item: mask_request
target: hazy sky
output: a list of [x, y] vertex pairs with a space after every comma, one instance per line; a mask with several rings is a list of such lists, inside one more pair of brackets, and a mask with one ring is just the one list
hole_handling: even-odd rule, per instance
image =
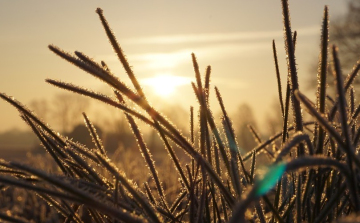
[[[104, 90], [104, 84], [56, 56], [48, 50], [47, 45], [54, 44], [68, 51], [82, 51], [97, 60], [105, 60], [113, 71], [125, 81], [126, 75], [116, 58], [107, 39], [95, 10], [98, 6], [104, 10], [104, 14], [123, 48], [137, 76], [144, 85], [145, 92], [153, 96], [156, 92], [151, 87], [151, 78], [158, 76], [176, 76], [179, 84], [168, 103], [181, 103], [187, 110], [190, 105], [196, 105], [190, 84], [194, 77], [191, 59], [191, 52], [196, 53], [202, 74], [208, 65], [212, 65], [212, 89], [210, 97], [214, 96], [213, 88], [216, 84], [222, 93], [225, 104], [230, 111], [235, 111], [237, 106], [242, 103], [249, 103], [261, 122], [276, 102], [277, 91], [271, 44], [274, 38], [277, 44], [282, 76], [284, 82], [286, 74], [281, 7], [280, 0], [257, 1], [241, 0], [218, 1], [214, 0], [156, 1], [12, 1], [1, 0], [0, 5], [0, 92], [4, 92], [27, 104], [33, 99], [50, 98], [61, 91], [44, 82], [45, 78], [60, 79], [97, 90]], [[298, 30], [298, 42], [296, 53], [300, 84], [300, 89], [304, 89], [309, 75], [309, 64], [318, 57], [320, 27], [324, 5], [329, 5], [331, 19], [346, 13], [346, 1], [332, 0], [291, 0], [290, 6], [293, 30]], [[14, 128], [23, 128], [26, 126], [17, 115], [17, 111], [5, 102], [0, 101], [0, 132]], [[217, 105], [212, 102], [212, 107], [217, 111]], [[315, 93], [306, 93], [310, 96]]]

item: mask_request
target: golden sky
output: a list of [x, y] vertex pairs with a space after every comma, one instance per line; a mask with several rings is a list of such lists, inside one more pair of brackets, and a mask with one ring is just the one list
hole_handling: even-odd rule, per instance
[[[225, 104], [233, 112], [240, 103], [248, 103], [253, 108], [255, 115], [261, 122], [276, 101], [277, 91], [271, 44], [274, 38], [276, 42], [283, 80], [285, 80], [286, 68], [283, 40], [281, 7], [280, 0], [257, 1], [239, 0], [218, 1], [214, 0], [156, 1], [38, 1], [0, 1], [0, 92], [7, 93], [27, 105], [32, 99], [49, 98], [62, 91], [45, 83], [45, 78], [58, 79], [102, 91], [104, 84], [56, 56], [48, 50], [47, 45], [54, 44], [70, 52], [77, 50], [85, 53], [99, 61], [104, 60], [114, 72], [125, 81], [126, 75], [114, 54], [95, 11], [96, 7], [101, 7], [116, 36], [146, 92], [156, 101], [157, 96], [171, 103], [182, 104], [187, 111], [190, 105], [196, 106], [195, 97], [192, 92], [190, 82], [195, 80], [191, 60], [191, 53], [195, 52], [203, 75], [207, 65], [213, 66], [211, 79], [212, 89], [210, 97], [214, 96], [213, 87], [216, 85], [222, 93]], [[346, 1], [332, 0], [290, 0], [290, 6], [293, 30], [298, 30], [298, 42], [296, 53], [301, 90], [305, 88], [310, 64], [317, 59], [321, 21], [324, 5], [329, 5], [331, 18], [335, 18], [346, 12]], [[0, 132], [15, 128], [25, 128], [15, 109], [5, 102], [0, 102]], [[154, 90], [160, 87], [154, 83], [163, 83], [162, 92]], [[216, 111], [218, 106], [212, 101], [212, 106]], [[171, 80], [177, 84], [171, 85]]]

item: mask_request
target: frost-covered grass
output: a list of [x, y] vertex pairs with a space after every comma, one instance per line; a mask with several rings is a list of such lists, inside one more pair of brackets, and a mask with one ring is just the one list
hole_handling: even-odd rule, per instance
[[[192, 84], [195, 96], [198, 100], [199, 114], [195, 116], [193, 107], [190, 111], [189, 137], [185, 137], [183, 133], [151, 105], [138, 82], [101, 9], [96, 10], [112, 46], [134, 87], [127, 86], [113, 74], [104, 61], [96, 62], [83, 53], [76, 51], [72, 55], [53, 45], [48, 48], [57, 55], [108, 84], [113, 90], [114, 96], [107, 96], [72, 84], [50, 79], [46, 80], [50, 84], [91, 98], [99, 103], [105, 103], [123, 111], [137, 141], [143, 160], [132, 156], [133, 152], [128, 150], [120, 150], [110, 159], [92, 123], [84, 112], [84, 119], [94, 143], [93, 148], [87, 148], [59, 134], [48, 126], [38, 117], [18, 101], [4, 94], [0, 94], [1, 98], [12, 104], [37, 136], [52, 160], [53, 168], [28, 165], [0, 160], [0, 180], [3, 198], [14, 197], [13, 201], [1, 203], [0, 219], [16, 222], [39, 221], [90, 222], [229, 222], [329, 222], [360, 211], [359, 184], [360, 159], [358, 155], [358, 144], [360, 137], [360, 129], [357, 123], [360, 106], [356, 107], [354, 90], [352, 83], [360, 68], [359, 62], [344, 82], [336, 46], [328, 47], [328, 10], [325, 6], [323, 20], [318, 75], [318, 88], [316, 102], [311, 102], [299, 89], [295, 56], [296, 32], [292, 33], [287, 0], [282, 0], [288, 72], [284, 97], [282, 91], [275, 42], [273, 48], [283, 125], [282, 131], [266, 140], [261, 139], [255, 130], [250, 128], [258, 145], [245, 154], [240, 152], [230, 118], [227, 114], [220, 91], [215, 87], [215, 94], [222, 112], [221, 126], [217, 125], [208, 102], [211, 74], [210, 65], [202, 77], [195, 54], [191, 55], [196, 78]], [[158, 134], [168, 155], [163, 157], [161, 162], [155, 162], [138, 126], [139, 121], [145, 123], [153, 128]], [[338, 96], [332, 99], [326, 93], [326, 79], [330, 60]], [[256, 170], [256, 161], [267, 159], [268, 167]], [[302, 107], [312, 116], [312, 121], [304, 122], [302, 115]], [[186, 152], [189, 159], [180, 158], [178, 151]], [[35, 214], [27, 214], [30, 201]], [[197, 116], [199, 128], [193, 127]], [[290, 123], [288, 118], [292, 113], [294, 122]], [[135, 104], [143, 113], [133, 109]], [[36, 162], [42, 162], [39, 157]]]

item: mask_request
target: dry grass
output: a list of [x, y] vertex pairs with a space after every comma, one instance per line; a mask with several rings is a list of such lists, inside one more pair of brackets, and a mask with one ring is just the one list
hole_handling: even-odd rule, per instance
[[[359, 62], [344, 83], [336, 48], [332, 45], [330, 59], [328, 59], [328, 10], [325, 6], [322, 31], [318, 78], [319, 82], [317, 98], [315, 104], [305, 97], [299, 90], [295, 57], [296, 35], [291, 29], [288, 2], [282, 0], [288, 71], [285, 97], [283, 101], [275, 42], [273, 42], [274, 58], [279, 90], [279, 98], [283, 119], [283, 130], [263, 142], [254, 128], [250, 128], [258, 145], [245, 155], [240, 153], [231, 120], [227, 113], [219, 90], [215, 88], [216, 96], [223, 114], [221, 126], [216, 125], [208, 100], [210, 88], [211, 68], [207, 67], [205, 75], [201, 76], [196, 57], [192, 54], [196, 82], [192, 84], [199, 105], [199, 131], [194, 133], [194, 115], [191, 107], [190, 139], [186, 137], [168, 119], [152, 107], [137, 80], [101, 9], [96, 10], [113, 48], [134, 86], [134, 91], [116, 77], [102, 60], [99, 64], [80, 52], [68, 53], [50, 44], [49, 49], [62, 58], [108, 84], [115, 91], [112, 97], [104, 95], [67, 83], [50, 79], [46, 80], [50, 84], [91, 98], [122, 110], [130, 125], [144, 160], [137, 158], [128, 150], [120, 150], [110, 159], [89, 118], [84, 113], [84, 118], [94, 143], [94, 148], [87, 148], [58, 134], [18, 101], [4, 94], [0, 94], [1, 98], [12, 104], [37, 136], [53, 161], [54, 168], [36, 167], [15, 162], [0, 161], [0, 182], [2, 186], [3, 199], [16, 198], [1, 207], [0, 219], [12, 222], [44, 221], [85, 222], [223, 222], [329, 222], [360, 211], [359, 194], [360, 188], [358, 183], [360, 160], [357, 154], [360, 135], [360, 129], [357, 123], [358, 108], [355, 112], [355, 101], [352, 83], [359, 69]], [[156, 163], [138, 126], [137, 122], [143, 122], [151, 126], [158, 134], [168, 155], [160, 157]], [[331, 58], [337, 91], [337, 97], [333, 103], [327, 99], [326, 88], [327, 65]], [[269, 167], [256, 171], [256, 163], [261, 159], [260, 154], [265, 154]], [[301, 107], [305, 107], [314, 119], [310, 122], [303, 122]], [[29, 205], [23, 204], [32, 200], [37, 201], [33, 205], [34, 215], [27, 214]], [[134, 104], [142, 109], [146, 116], [132, 109]], [[179, 150], [187, 154], [187, 159], [179, 158]], [[294, 115], [293, 123], [289, 123], [290, 112]]]

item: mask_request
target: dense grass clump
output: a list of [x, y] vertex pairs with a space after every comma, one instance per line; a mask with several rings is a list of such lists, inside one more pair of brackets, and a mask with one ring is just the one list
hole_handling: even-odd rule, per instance
[[[288, 70], [285, 96], [283, 100], [275, 42], [273, 42], [274, 57], [283, 122], [283, 130], [265, 141], [261, 140], [255, 130], [250, 129], [259, 145], [246, 154], [240, 153], [232, 125], [219, 90], [215, 86], [215, 91], [222, 113], [221, 127], [216, 124], [208, 102], [210, 87], [211, 67], [207, 68], [202, 78], [195, 54], [191, 54], [195, 75], [195, 81], [192, 86], [199, 104], [199, 132], [194, 132], [194, 115], [191, 107], [190, 138], [186, 137], [168, 120], [150, 104], [101, 10], [96, 11], [114, 50], [134, 86], [134, 91], [116, 77], [102, 60], [100, 64], [78, 50], [72, 55], [53, 45], [48, 48], [57, 55], [108, 84], [114, 91], [113, 98], [72, 84], [50, 79], [45, 80], [54, 86], [80, 94], [117, 108], [123, 111], [136, 139], [151, 177], [143, 179], [142, 184], [135, 183], [110, 159], [92, 123], [84, 112], [84, 120], [94, 143], [94, 148], [87, 148], [57, 133], [23, 105], [7, 94], [0, 94], [1, 98], [12, 104], [37, 136], [56, 165], [50, 172], [19, 163], [0, 160], [0, 181], [3, 195], [16, 192], [21, 197], [40, 197], [43, 203], [33, 207], [42, 209], [37, 216], [27, 215], [9, 206], [1, 204], [0, 219], [12, 222], [45, 221], [84, 222], [280, 222], [329, 222], [347, 216], [354, 220], [360, 211], [359, 182], [360, 159], [358, 155], [360, 128], [357, 122], [360, 106], [356, 107], [352, 83], [360, 68], [359, 62], [344, 82], [336, 46], [328, 47], [328, 8], [324, 10], [318, 73], [318, 90], [315, 102], [311, 102], [299, 89], [295, 56], [296, 32], [292, 33], [287, 0], [282, 0], [284, 24], [284, 38], [286, 47]], [[175, 187], [165, 185], [161, 169], [155, 163], [138, 126], [138, 121], [152, 126], [163, 142], [171, 164], [176, 171], [178, 180]], [[326, 78], [330, 59], [338, 97], [331, 99], [326, 92]], [[262, 153], [270, 165], [258, 172], [255, 167]], [[181, 162], [174, 147], [183, 151], [191, 158], [188, 163]], [[313, 121], [303, 122], [302, 107], [306, 108]], [[133, 104], [142, 109], [145, 115], [133, 109]], [[288, 122], [292, 112], [293, 123]], [[26, 189], [19, 192], [14, 189]]]

